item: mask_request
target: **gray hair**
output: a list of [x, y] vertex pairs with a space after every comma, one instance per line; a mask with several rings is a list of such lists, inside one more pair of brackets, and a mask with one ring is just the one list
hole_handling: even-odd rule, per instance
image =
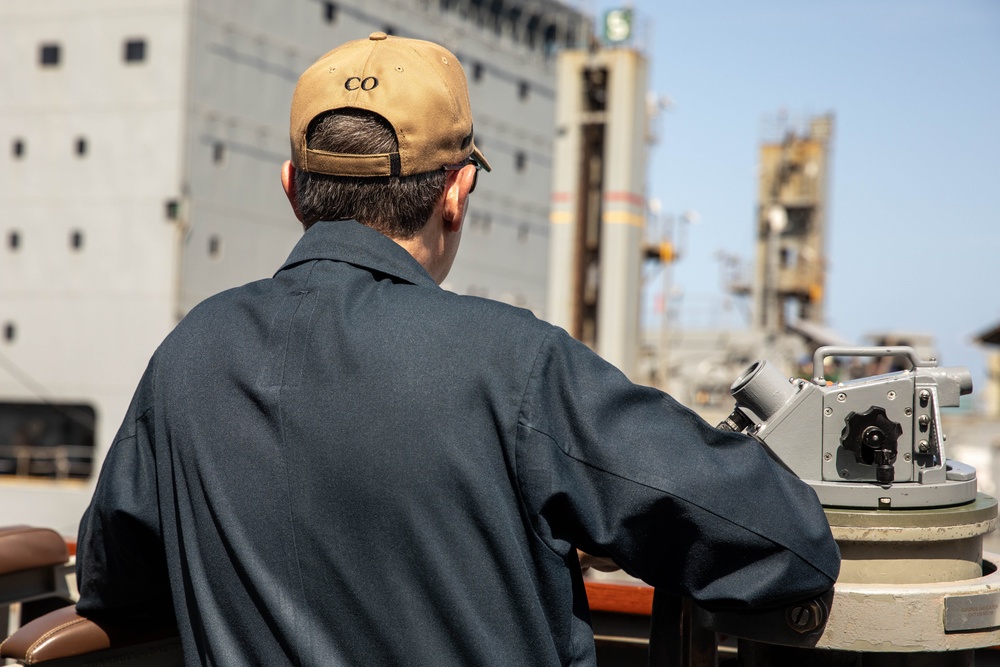
[[[354, 219], [391, 237], [404, 240], [414, 237], [424, 225], [443, 194], [446, 176], [443, 170], [402, 177], [342, 177], [296, 170], [295, 183], [300, 213], [306, 230], [317, 221]], [[307, 143], [310, 148], [337, 153], [365, 154], [398, 152], [398, 142], [392, 126], [381, 116], [363, 110], [343, 109], [323, 114], [313, 121], [307, 134]]]

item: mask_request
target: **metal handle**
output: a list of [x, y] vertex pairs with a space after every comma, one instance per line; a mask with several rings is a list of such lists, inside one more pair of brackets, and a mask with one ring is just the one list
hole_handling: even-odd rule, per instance
[[815, 351], [813, 361], [814, 383], [822, 386], [826, 385], [825, 373], [823, 369], [823, 362], [826, 357], [833, 356], [883, 357], [893, 357], [906, 356], [914, 367], [937, 367], [937, 360], [920, 360], [914, 347], [906, 346], [859, 347], [822, 346]]

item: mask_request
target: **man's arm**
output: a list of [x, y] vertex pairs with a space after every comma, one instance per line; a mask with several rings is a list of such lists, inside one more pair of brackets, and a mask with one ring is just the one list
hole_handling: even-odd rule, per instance
[[735, 609], [775, 604], [816, 594], [831, 587], [839, 571], [839, 552], [814, 491], [775, 462], [753, 438], [716, 429], [660, 391], [631, 384], [622, 374], [561, 331], [555, 331], [540, 351], [522, 406], [517, 445], [518, 476], [529, 511], [537, 517], [536, 530], [556, 551], [573, 546], [595, 556], [609, 557], [630, 574], [667, 591], [691, 597], [705, 606]]
[[162, 541], [157, 484], [156, 458], [153, 438], [152, 363], [139, 385], [122, 425], [105, 459], [92, 501], [81, 521], [77, 546], [77, 580], [80, 592], [77, 610], [83, 616], [112, 615], [117, 617], [162, 616], [171, 614], [169, 583]]

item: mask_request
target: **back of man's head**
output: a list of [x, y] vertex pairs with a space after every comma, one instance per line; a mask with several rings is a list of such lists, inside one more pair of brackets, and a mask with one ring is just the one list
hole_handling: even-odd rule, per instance
[[319, 220], [356, 219], [392, 237], [408, 239], [420, 231], [444, 190], [445, 168], [471, 162], [488, 170], [489, 165], [475, 146], [466, 78], [457, 58], [441, 46], [428, 42], [373, 33], [368, 39], [352, 41], [325, 54], [300, 77], [292, 101], [290, 135], [300, 217], [306, 227]]

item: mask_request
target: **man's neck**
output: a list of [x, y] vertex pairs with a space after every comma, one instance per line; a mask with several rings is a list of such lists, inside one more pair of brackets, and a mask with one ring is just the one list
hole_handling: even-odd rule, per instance
[[440, 220], [437, 216], [432, 214], [430, 218], [417, 234], [407, 239], [389, 237], [409, 253], [427, 272], [438, 284], [442, 283], [446, 277], [451, 267], [451, 263], [448, 254]]

